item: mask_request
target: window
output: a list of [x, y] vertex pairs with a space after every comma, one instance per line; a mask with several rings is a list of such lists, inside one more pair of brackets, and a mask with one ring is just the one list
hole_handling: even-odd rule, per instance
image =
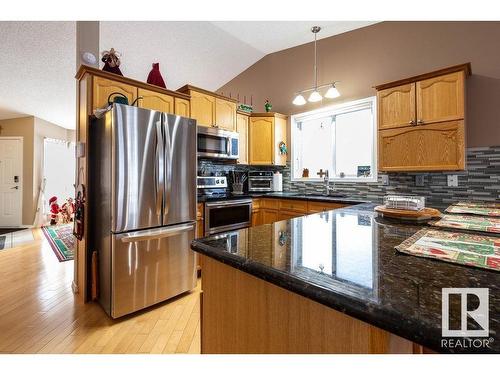
[[[376, 150], [375, 97], [346, 103], [292, 116], [292, 180], [311, 181], [317, 181], [323, 179], [317, 174], [321, 171], [329, 171], [330, 180], [339, 181], [376, 181]], [[304, 169], [308, 170], [308, 178], [304, 174]]]

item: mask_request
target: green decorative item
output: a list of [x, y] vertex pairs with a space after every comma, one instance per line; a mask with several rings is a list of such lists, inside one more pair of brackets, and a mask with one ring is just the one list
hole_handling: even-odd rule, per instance
[[245, 112], [250, 113], [254, 112], [253, 111], [253, 107], [251, 105], [243, 104], [239, 104], [238, 109]]
[[265, 107], [265, 111], [268, 112], [270, 112], [272, 108], [272, 104], [270, 103], [268, 99], [267, 99], [264, 106]]
[[286, 145], [282, 140], [279, 144], [279, 149], [280, 155], [286, 155], [287, 153], [287, 147]]

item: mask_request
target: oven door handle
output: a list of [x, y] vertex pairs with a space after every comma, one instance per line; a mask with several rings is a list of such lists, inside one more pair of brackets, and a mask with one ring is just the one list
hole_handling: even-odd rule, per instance
[[252, 201], [250, 200], [233, 200], [235, 201], [221, 202], [207, 202], [206, 205], [207, 208], [211, 208], [224, 207], [238, 205], [252, 205]]

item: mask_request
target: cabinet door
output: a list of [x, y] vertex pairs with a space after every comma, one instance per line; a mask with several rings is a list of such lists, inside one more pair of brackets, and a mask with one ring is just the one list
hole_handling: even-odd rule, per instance
[[301, 213], [289, 211], [280, 210], [278, 218], [278, 221], [284, 220], [288, 220], [297, 217], [304, 216], [304, 213]]
[[212, 96], [194, 91], [190, 91], [191, 98], [190, 103], [190, 108], [191, 118], [196, 119], [199, 126], [213, 126], [215, 123], [215, 98]]
[[263, 209], [261, 210], [262, 218], [262, 224], [269, 224], [279, 221], [279, 211], [275, 210], [267, 209]]
[[252, 213], [252, 226], [257, 226], [262, 224], [262, 212], [259, 210], [253, 210]]
[[403, 127], [414, 124], [416, 118], [415, 111], [415, 86], [414, 82], [409, 84], [403, 85], [382, 90], [377, 92], [378, 110], [378, 128], [379, 130], [391, 128]]
[[237, 131], [239, 135], [239, 157], [237, 162], [240, 164], [248, 164], [248, 126], [249, 118], [247, 115], [237, 114]]
[[417, 82], [416, 86], [417, 94], [417, 123], [424, 124], [464, 119], [464, 108], [465, 104], [464, 85], [464, 72], [456, 72], [449, 74]]
[[143, 108], [154, 110], [167, 113], [174, 113], [174, 99], [172, 96], [145, 89], [139, 88], [138, 91], [138, 96], [144, 98], [139, 101], [139, 106]]
[[273, 164], [276, 165], [285, 166], [286, 164], [287, 154], [281, 154], [279, 145], [283, 141], [287, 146], [287, 132], [286, 125], [287, 123], [285, 119], [281, 118], [276, 118], [274, 127], [273, 148]]
[[379, 131], [379, 171], [409, 171], [464, 170], [465, 163], [464, 122], [459, 120], [450, 122]]
[[115, 92], [121, 93], [126, 96], [130, 104], [134, 101], [137, 96], [137, 88], [133, 86], [119, 82], [100, 77], [94, 76], [93, 79], [93, 88], [92, 111], [96, 109], [105, 107], [108, 103], [108, 99], [109, 95]]
[[186, 117], [190, 117], [190, 103], [188, 100], [179, 98], [175, 98], [174, 102], [175, 106], [175, 114], [181, 116]]
[[274, 118], [260, 117], [250, 117], [249, 128], [248, 132], [249, 138], [249, 147], [248, 152], [249, 160], [249, 164], [256, 165], [271, 165], [273, 161], [273, 134]]
[[230, 131], [236, 131], [236, 103], [228, 101], [219, 98], [215, 98], [215, 122], [216, 126], [222, 129]]

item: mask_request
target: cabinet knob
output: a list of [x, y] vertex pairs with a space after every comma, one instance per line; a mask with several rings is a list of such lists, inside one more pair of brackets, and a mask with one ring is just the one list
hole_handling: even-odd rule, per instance
[[410, 120], [412, 121], [409, 121], [410, 126], [411, 125], [415, 125], [415, 121], [414, 120]]
[[424, 121], [421, 119], [420, 118], [417, 122], [417, 124], [424, 124]]

